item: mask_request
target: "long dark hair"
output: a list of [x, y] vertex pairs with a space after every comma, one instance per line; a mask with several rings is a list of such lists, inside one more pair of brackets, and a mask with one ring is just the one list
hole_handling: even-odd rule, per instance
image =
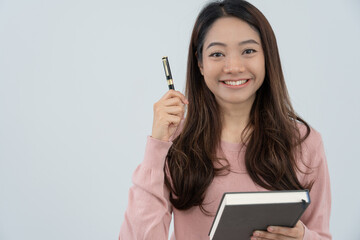
[[[264, 53], [266, 72], [264, 82], [257, 92], [250, 114], [250, 120], [243, 133], [248, 133], [245, 143], [246, 147], [245, 160], [247, 171], [254, 182], [260, 186], [270, 190], [283, 190], [310, 189], [312, 184], [302, 185], [297, 178], [296, 171], [300, 170], [296, 161], [296, 155], [302, 142], [306, 139], [310, 132], [310, 126], [294, 112], [288, 94], [283, 75], [275, 36], [271, 27], [264, 15], [256, 8], [248, 2], [240, 0], [226, 0], [210, 3], [201, 11], [194, 25], [189, 48], [187, 70], [186, 93], [189, 103], [187, 113], [182, 132], [175, 138], [167, 156], [165, 170], [165, 184], [171, 191], [170, 200], [174, 207], [181, 210], [185, 210], [198, 205], [204, 212], [203, 203], [206, 190], [216, 175], [229, 173], [229, 165], [221, 165], [219, 156], [215, 155], [221, 141], [222, 124], [220, 114], [220, 109], [212, 92], [208, 89], [198, 67], [198, 61], [202, 61], [202, 53], [205, 36], [212, 25], [218, 18], [230, 16], [236, 17], [246, 22], [256, 30], [260, 36]], [[305, 135], [301, 136], [298, 127], [298, 122], [304, 124], [307, 130]]]

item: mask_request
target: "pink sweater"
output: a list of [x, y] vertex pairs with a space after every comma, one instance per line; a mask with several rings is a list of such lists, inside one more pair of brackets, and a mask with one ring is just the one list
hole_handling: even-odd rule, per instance
[[[146, 147], [144, 160], [137, 168], [133, 175], [133, 185], [129, 191], [128, 206], [125, 214], [125, 218], [120, 231], [119, 240], [163, 240], [168, 239], [169, 227], [173, 213], [174, 223], [174, 231], [171, 236], [171, 240], [209, 240], [208, 234], [214, 217], [210, 217], [203, 214], [198, 206], [185, 211], [180, 211], [173, 207], [169, 201], [169, 192], [164, 183], [164, 174], [163, 169], [167, 153], [173, 142], [164, 142], [148, 137]], [[298, 178], [302, 184], [314, 178], [315, 182], [310, 193], [311, 203], [301, 219], [305, 227], [304, 240], [332, 239], [329, 230], [329, 224], [331, 201], [329, 174], [322, 141], [320, 134], [313, 129], [303, 145], [303, 161], [314, 170], [311, 174], [298, 173]], [[205, 201], [205, 208], [215, 214], [222, 196], [224, 192], [263, 191], [267, 191], [254, 183], [247, 173], [244, 162], [245, 147], [241, 149], [241, 145], [222, 141], [221, 146], [233, 170], [228, 175], [215, 177], [213, 181], [206, 192]], [[303, 133], [305, 128], [301, 126], [300, 129]], [[301, 169], [308, 170], [301, 164]]]

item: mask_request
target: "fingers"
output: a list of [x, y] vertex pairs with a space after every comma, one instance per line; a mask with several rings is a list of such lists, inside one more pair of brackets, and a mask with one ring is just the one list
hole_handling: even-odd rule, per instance
[[304, 226], [301, 221], [298, 221], [295, 227], [291, 228], [285, 227], [269, 226], [267, 230], [271, 233], [281, 235], [292, 237], [296, 239], [302, 239], [302, 238], [304, 234]]
[[161, 102], [163, 106], [183, 106], [184, 104], [182, 100], [178, 97], [175, 97], [171, 98], [158, 101]]
[[154, 104], [154, 117], [152, 133], [152, 137], [165, 141], [168, 141], [170, 137], [175, 131], [181, 120], [184, 116], [185, 112], [185, 107], [184, 105], [189, 103], [185, 96], [180, 92], [173, 90], [169, 90], [159, 101]]
[[177, 97], [181, 100], [183, 104], [187, 104], [189, 103], [185, 96], [180, 92], [178, 91], [173, 90], [169, 90], [159, 101], [164, 100], [172, 98], [176, 98]]
[[256, 231], [254, 232], [252, 238], [251, 236], [251, 240], [261, 240], [266, 239], [270, 240], [274, 239], [279, 240], [288, 240], [303, 239], [304, 233], [304, 227], [300, 220], [298, 222], [295, 227], [291, 228], [285, 227], [272, 226], [268, 227], [267, 231]]
[[180, 121], [181, 123], [181, 118], [177, 116], [170, 116], [168, 117], [169, 123], [170, 124], [172, 124], [176, 126], [179, 125]]
[[251, 240], [295, 240], [296, 238], [291, 237], [277, 234], [271, 233], [264, 231], [256, 231], [251, 238]]
[[174, 106], [170, 107], [166, 107], [164, 110], [167, 114], [174, 115], [180, 117], [182, 119], [185, 113], [185, 108], [182, 106]]
[[301, 236], [301, 232], [302, 233], [298, 225], [297, 225], [293, 228], [282, 227], [278, 227], [272, 226], [268, 227], [268, 232], [275, 234], [287, 236], [295, 238]]
[[154, 116], [154, 122], [157, 123], [162, 126], [167, 126], [170, 124], [175, 124], [179, 122], [180, 122], [183, 117], [184, 113], [184, 111], [183, 107], [168, 107], [164, 108], [159, 108], [155, 109]]
[[177, 97], [173, 97], [175, 98], [165, 99], [161, 100], [154, 104], [154, 112], [155, 116], [160, 116], [164, 114], [169, 114], [178, 116], [182, 118], [185, 112], [185, 108], [183, 102]]
[[188, 101], [183, 94], [177, 91], [171, 90], [169, 90], [159, 101], [154, 104], [154, 111], [155, 115], [169, 114], [178, 116], [182, 119], [185, 111], [184, 104], [188, 104]]

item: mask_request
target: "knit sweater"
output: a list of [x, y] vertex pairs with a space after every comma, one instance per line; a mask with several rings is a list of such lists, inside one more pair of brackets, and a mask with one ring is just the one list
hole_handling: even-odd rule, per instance
[[[164, 166], [167, 153], [173, 141], [166, 142], [158, 140], [148, 136], [146, 145], [144, 161], [136, 169], [132, 177], [133, 185], [129, 190], [128, 205], [125, 213], [125, 217], [120, 231], [119, 240], [163, 240], [168, 239], [170, 222], [173, 214], [174, 224], [174, 231], [171, 235], [171, 240], [209, 240], [208, 234], [222, 196], [224, 192], [267, 191], [253, 182], [247, 172], [244, 159], [246, 147], [238, 144], [221, 141], [220, 146], [232, 169], [229, 174], [215, 177], [205, 193], [204, 208], [214, 216], [206, 216], [199, 207], [193, 207], [188, 210], [179, 210], [173, 207], [169, 200], [169, 191], [164, 183]], [[305, 228], [304, 240], [332, 239], [329, 230], [329, 224], [331, 203], [330, 182], [327, 164], [322, 140], [320, 134], [312, 128], [310, 134], [302, 145], [302, 158], [298, 165], [301, 170], [297, 174], [299, 181], [304, 184], [314, 180], [313, 186], [310, 192], [311, 203], [301, 218]], [[306, 128], [299, 124], [300, 131], [303, 135]]]

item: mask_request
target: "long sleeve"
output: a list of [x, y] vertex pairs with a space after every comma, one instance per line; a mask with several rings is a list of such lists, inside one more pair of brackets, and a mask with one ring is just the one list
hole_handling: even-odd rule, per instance
[[307, 156], [312, 172], [304, 177], [307, 182], [314, 180], [313, 186], [310, 192], [311, 203], [301, 219], [305, 226], [304, 240], [327, 240], [332, 239], [329, 229], [329, 225], [331, 206], [331, 200], [330, 181], [328, 168], [325, 154], [322, 140], [320, 134], [315, 131], [312, 137], [312, 141], [308, 144], [308, 149]]
[[120, 231], [119, 240], [152, 239], [163, 240], [168, 239], [169, 229], [172, 211], [169, 201], [169, 192], [164, 184], [164, 172], [163, 170], [167, 153], [173, 142], [166, 142], [155, 139], [149, 136], [147, 140], [144, 160], [137, 168], [134, 173], [132, 178], [133, 184], [129, 191], [128, 204], [125, 214], [125, 218]]

